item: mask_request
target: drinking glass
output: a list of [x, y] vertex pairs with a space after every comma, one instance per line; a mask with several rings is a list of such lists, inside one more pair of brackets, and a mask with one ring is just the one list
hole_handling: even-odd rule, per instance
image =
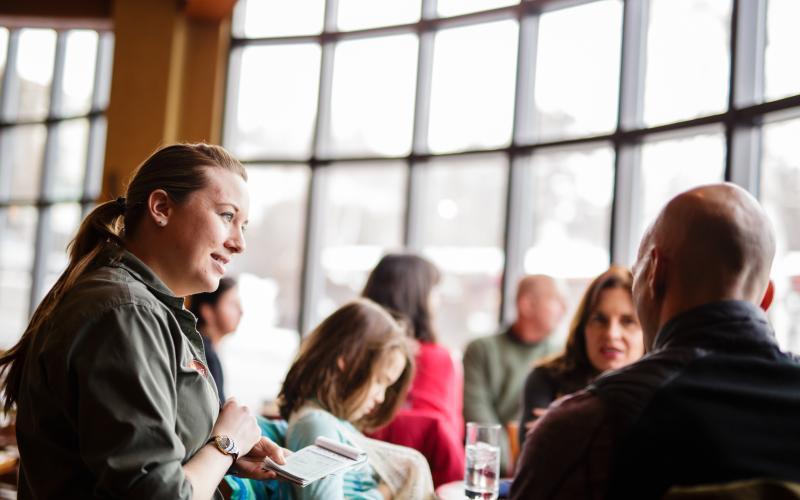
[[498, 498], [500, 474], [500, 457], [499, 436], [501, 428], [500, 424], [488, 424], [469, 422], [466, 427], [466, 437], [465, 491], [465, 495], [470, 498], [493, 500]]

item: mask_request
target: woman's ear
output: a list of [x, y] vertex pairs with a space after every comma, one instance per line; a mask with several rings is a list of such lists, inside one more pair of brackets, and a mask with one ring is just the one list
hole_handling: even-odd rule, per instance
[[338, 367], [340, 371], [344, 372], [345, 370], [345, 362], [343, 357], [341, 356], [340, 355], [337, 359], [337, 367]]
[[155, 224], [162, 227], [167, 225], [172, 210], [172, 203], [166, 191], [162, 189], [156, 189], [148, 195], [147, 205], [149, 217], [153, 220]]
[[766, 312], [772, 304], [774, 298], [775, 290], [774, 286], [774, 282], [770, 279], [768, 283], [767, 288], [763, 297], [760, 304], [761, 309]]

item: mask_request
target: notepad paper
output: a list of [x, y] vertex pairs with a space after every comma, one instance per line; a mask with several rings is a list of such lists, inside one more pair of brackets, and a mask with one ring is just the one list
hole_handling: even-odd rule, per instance
[[313, 445], [304, 448], [290, 455], [283, 466], [266, 457], [262, 466], [266, 470], [273, 470], [280, 476], [303, 487], [319, 479], [339, 472], [367, 461], [366, 453], [359, 449], [324, 437], [318, 437]]

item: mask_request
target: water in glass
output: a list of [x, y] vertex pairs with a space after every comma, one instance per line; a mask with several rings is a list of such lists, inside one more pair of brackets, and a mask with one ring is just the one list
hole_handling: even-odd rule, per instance
[[467, 444], [466, 449], [465, 494], [468, 498], [495, 500], [498, 496], [499, 488], [500, 448], [483, 442], [473, 444]]

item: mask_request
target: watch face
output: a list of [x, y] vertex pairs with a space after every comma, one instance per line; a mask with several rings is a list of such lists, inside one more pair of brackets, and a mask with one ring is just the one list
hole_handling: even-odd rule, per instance
[[223, 451], [229, 453], [232, 451], [233, 445], [233, 441], [227, 436], [217, 436], [216, 440], [218, 448]]

